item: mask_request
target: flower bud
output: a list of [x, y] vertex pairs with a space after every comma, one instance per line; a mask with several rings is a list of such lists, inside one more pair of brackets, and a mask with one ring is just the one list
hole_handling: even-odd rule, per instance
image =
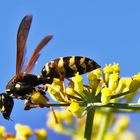
[[120, 69], [119, 64], [115, 63], [112, 65], [113, 72], [118, 73], [120, 72]]
[[32, 100], [34, 104], [39, 104], [46, 105], [48, 100], [47, 99], [45, 96], [46, 95], [43, 95], [39, 92], [34, 92], [34, 94], [32, 94], [31, 98], [31, 102]]
[[2, 136], [3, 136], [5, 132], [5, 128], [2, 126], [0, 126], [0, 137], [2, 140]]
[[96, 90], [100, 81], [100, 79], [98, 79], [96, 75], [92, 72], [90, 72], [88, 76], [88, 79], [89, 83], [92, 88], [92, 89]]
[[97, 79], [100, 79], [101, 75], [101, 70], [99, 68], [92, 71], [92, 73], [96, 75]]
[[127, 128], [129, 124], [129, 118], [125, 116], [122, 116], [118, 118], [116, 123], [114, 127], [114, 129], [117, 133], [121, 133], [125, 131]]
[[60, 79], [54, 78], [53, 83], [50, 85], [46, 85], [48, 86], [48, 90], [47, 91], [53, 99], [54, 100], [59, 102], [63, 102], [64, 101], [61, 95], [60, 96], [60, 92], [63, 92], [63, 83]]
[[112, 93], [113, 93], [112, 90], [111, 91], [108, 87], [104, 87], [101, 91], [102, 95], [101, 93], [101, 102], [104, 104], [108, 104], [110, 101]]
[[83, 91], [83, 87], [84, 89], [83, 84], [83, 79], [81, 75], [80, 76], [78, 72], [75, 76], [75, 77], [72, 78], [72, 79], [74, 83], [74, 90], [79, 93], [82, 93]]
[[139, 89], [140, 87], [140, 73], [137, 74], [132, 77], [132, 81], [129, 88], [130, 91], [133, 92]]
[[82, 116], [83, 111], [84, 111], [82, 107], [80, 107], [78, 103], [74, 101], [72, 101], [71, 105], [70, 103], [69, 109], [73, 115], [79, 118], [83, 117]]
[[45, 129], [40, 129], [35, 131], [36, 136], [36, 140], [46, 140], [47, 138], [47, 133]]
[[28, 140], [29, 137], [33, 135], [33, 133], [31, 129], [32, 128], [27, 127], [29, 126], [18, 124], [15, 125], [16, 134], [16, 138], [20, 140]]
[[111, 74], [110, 74], [108, 86], [111, 90], [115, 90], [117, 88], [119, 80], [119, 76], [118, 73], [113, 73]]
[[105, 83], [108, 83], [110, 74], [113, 72], [113, 67], [112, 69], [111, 65], [107, 65], [107, 63], [103, 69], [103, 77], [105, 81]]

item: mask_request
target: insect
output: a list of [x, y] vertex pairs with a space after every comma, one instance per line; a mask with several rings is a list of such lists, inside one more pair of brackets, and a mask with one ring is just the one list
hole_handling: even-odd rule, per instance
[[46, 36], [45, 38], [41, 40], [41, 41], [37, 46], [32, 55], [25, 69], [23, 69], [25, 54], [27, 37], [28, 37], [30, 27], [32, 20], [32, 15], [26, 15], [21, 22], [18, 30], [17, 37], [17, 47], [16, 66], [16, 74], [7, 84], [6, 89], [6, 93], [4, 93], [0, 94], [0, 109], [5, 119], [10, 119], [10, 115], [14, 104], [13, 99], [14, 98], [22, 99], [26, 99], [29, 98], [29, 97], [34, 90], [36, 90], [38, 89], [34, 87], [40, 84], [44, 83], [44, 78], [36, 76], [37, 75], [31, 74], [30, 73], [33, 68], [34, 68], [35, 64], [38, 59], [40, 54], [39, 53], [47, 43], [51, 40], [53, 36], [51, 35]]
[[17, 46], [16, 67], [16, 74], [7, 84], [6, 89], [6, 93], [4, 93], [0, 94], [0, 108], [4, 118], [9, 119], [14, 103], [13, 104], [13, 99], [23, 99], [21, 100], [27, 99], [30, 103], [30, 98], [34, 92], [38, 91], [39, 92], [45, 95], [45, 93], [44, 89], [39, 87], [40, 83], [41, 84], [45, 85], [47, 83], [51, 84], [53, 82], [53, 78], [59, 78], [64, 81], [64, 78], [68, 78], [72, 77], [78, 72], [80, 73], [78, 74], [83, 74], [92, 70], [96, 69], [100, 67], [96, 62], [89, 58], [84, 57], [80, 56], [73, 56], [61, 57], [51, 61], [44, 66], [42, 70], [40, 75], [38, 75], [30, 74], [31, 70], [34, 68], [35, 64], [38, 59], [40, 54], [39, 55], [40, 52], [47, 43], [52, 39], [52, 35], [49, 35], [44, 38], [39, 44], [34, 51], [26, 67], [23, 70], [24, 63], [26, 44], [27, 39], [29, 32], [30, 27], [32, 20], [32, 16], [30, 15], [26, 15], [21, 22], [18, 30], [17, 37]]

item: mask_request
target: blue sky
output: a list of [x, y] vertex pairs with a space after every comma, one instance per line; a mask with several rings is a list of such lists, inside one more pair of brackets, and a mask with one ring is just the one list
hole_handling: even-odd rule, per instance
[[[86, 56], [91, 58], [98, 62], [102, 67], [107, 63], [119, 62], [121, 69], [121, 76], [131, 76], [136, 73], [140, 71], [140, 64], [139, 60], [140, 52], [140, 1], [120, 0], [115, 1], [109, 0], [104, 1], [90, 0], [86, 1], [82, 0], [72, 0], [68, 1], [64, 0], [56, 1], [40, 0], [42, 1], [32, 0], [28, 1], [24, 0], [13, 0], [15, 1], [2, 0], [0, 6], [0, 15], [1, 19], [0, 24], [0, 35], [1, 33], [0, 42], [1, 48], [0, 63], [1, 67], [0, 72], [0, 92], [5, 91], [5, 86], [8, 81], [15, 73], [16, 44], [16, 40], [17, 30], [22, 19], [26, 14], [33, 14], [33, 20], [29, 36], [27, 43], [27, 59], [28, 59], [36, 46], [39, 42], [45, 35], [50, 34], [54, 35], [53, 40], [49, 44], [42, 52], [41, 56], [35, 69], [33, 73], [39, 74], [41, 70], [45, 63], [55, 58], [62, 56], [75, 55]], [[45, 127], [46, 111], [45, 109], [32, 110], [28, 112], [23, 111], [23, 107], [21, 101], [16, 101], [14, 109], [12, 113], [12, 117], [13, 121], [5, 121], [0, 114], [0, 124], [3, 124], [7, 126], [7, 130], [12, 131], [16, 122], [18, 122], [31, 125], [31, 127], [36, 128]], [[132, 130], [136, 127], [138, 121], [140, 121], [140, 115], [136, 114], [132, 115]]]

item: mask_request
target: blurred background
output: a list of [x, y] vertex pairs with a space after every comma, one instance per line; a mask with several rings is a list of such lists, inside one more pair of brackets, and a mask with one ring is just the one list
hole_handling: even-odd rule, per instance
[[[77, 55], [90, 57], [100, 64], [102, 67], [106, 64], [117, 62], [120, 64], [121, 70], [121, 76], [132, 76], [140, 71], [140, 61], [139, 63], [140, 50], [140, 1], [122, 0], [113, 1], [111, 0], [102, 1], [92, 0], [85, 1], [79, 0], [73, 0], [67, 1], [63, 0], [59, 1], [50, 0], [52, 1], [44, 0], [38, 1], [32, 0], [28, 1], [22, 0], [13, 0], [15, 1], [2, 0], [0, 6], [0, 45], [1, 52], [0, 59], [0, 92], [4, 92], [7, 83], [15, 73], [16, 59], [16, 38], [19, 25], [23, 17], [27, 14], [33, 14], [33, 20], [27, 42], [27, 48], [26, 59], [28, 60], [34, 49], [41, 39], [48, 34], [52, 34], [54, 37], [52, 41], [46, 47], [42, 52], [37, 65], [33, 72], [36, 74], [40, 74], [41, 70], [46, 63], [55, 58], [62, 56], [66, 56]], [[11, 117], [13, 121], [4, 120], [0, 113], [0, 125], [4, 125], [8, 132], [14, 132], [14, 127], [15, 123], [29, 124], [34, 129], [46, 127], [46, 114], [49, 109], [33, 109], [29, 111], [24, 111], [23, 102], [18, 100], [15, 104]], [[130, 129], [139, 135], [140, 134], [138, 129], [140, 120], [140, 114], [130, 114], [131, 118], [131, 122]], [[49, 134], [49, 139], [62, 138], [66, 140], [71, 138], [55, 134], [51, 131], [47, 129]]]

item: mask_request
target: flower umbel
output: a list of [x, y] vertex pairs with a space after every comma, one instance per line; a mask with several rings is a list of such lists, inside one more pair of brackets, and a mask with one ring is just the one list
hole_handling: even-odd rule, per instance
[[[89, 85], [84, 84], [82, 76], [77, 73], [72, 79], [68, 79], [68, 82], [64, 84], [64, 81], [54, 82], [50, 85], [46, 85], [50, 88], [49, 91], [50, 95], [54, 94], [53, 95], [53, 99], [54, 97], [56, 101], [60, 103], [55, 106], [65, 106], [65, 109], [68, 108], [72, 115], [78, 118], [80, 118], [87, 113], [88, 115], [89, 110], [93, 108], [97, 111], [102, 112], [104, 113], [103, 122], [104, 131], [102, 129], [98, 128], [100, 132], [98, 136], [94, 134], [96, 139], [103, 139], [104, 135], [106, 137], [104, 138], [111, 137], [116, 137], [116, 132], [111, 133], [107, 135], [106, 136], [104, 132], [106, 132], [109, 126], [105, 120], [107, 120], [113, 112], [119, 112], [126, 111], [133, 112], [134, 110], [138, 110], [140, 111], [139, 103], [133, 104], [129, 104], [129, 102], [133, 100], [134, 96], [138, 93], [138, 89], [140, 88], [140, 75], [139, 73], [131, 77], [121, 77], [119, 73], [120, 73], [120, 69], [119, 65], [114, 63], [113, 65], [110, 64], [105, 66], [102, 71], [99, 69], [94, 70], [89, 73], [88, 76]], [[61, 133], [65, 132], [65, 129], [62, 122], [59, 119], [60, 117], [57, 119], [61, 122], [61, 126], [57, 124], [57, 129], [55, 125], [53, 125], [52, 129], [55, 128], [55, 132], [59, 127]], [[88, 132], [85, 131], [85, 136], [88, 136]], [[127, 128], [121, 127], [120, 130], [124, 129], [125, 130]], [[88, 125], [92, 124], [91, 122], [86, 124], [88, 124]], [[125, 103], [124, 105], [122, 102], [123, 100]], [[67, 98], [68, 100], [64, 99]], [[118, 140], [118, 138], [115, 139]], [[123, 132], [118, 132], [121, 133]]]

